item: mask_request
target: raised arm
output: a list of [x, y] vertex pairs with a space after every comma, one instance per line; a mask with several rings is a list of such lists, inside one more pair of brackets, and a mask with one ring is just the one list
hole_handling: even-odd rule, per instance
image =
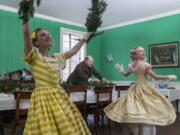
[[31, 51], [33, 44], [32, 46], [31, 34], [30, 33], [29, 22], [27, 22], [23, 24], [22, 22], [22, 29], [24, 41], [24, 51], [27, 56], [30, 51]]
[[132, 72], [133, 71], [127, 70], [129, 71], [124, 71], [123, 65], [121, 64], [122, 65], [116, 64], [115, 67], [118, 72], [122, 73], [122, 75], [126, 77], [130, 75]]
[[130, 75], [132, 72], [128, 70], [129, 71], [123, 71], [120, 73], [124, 74], [122, 75], [126, 77]]
[[31, 35], [29, 25], [29, 21], [31, 17], [33, 17], [35, 12], [34, 3], [35, 2], [37, 3], [37, 7], [38, 5], [39, 7], [41, 0], [35, 0], [37, 1], [31, 0], [21, 0], [19, 4], [18, 14], [20, 19], [21, 19], [22, 23], [22, 28], [24, 43], [24, 51], [27, 56], [28, 54], [31, 50], [33, 45], [31, 39]]
[[86, 33], [78, 43], [72, 48], [68, 51], [64, 53], [67, 60], [68, 59], [70, 58], [77, 53], [85, 42], [87, 42], [90, 37], [91, 37], [93, 33], [91, 32], [87, 32], [89, 33]]
[[68, 59], [70, 58], [78, 52], [82, 46], [86, 41], [85, 39], [81, 39], [75, 46], [68, 51], [64, 53], [67, 60]]

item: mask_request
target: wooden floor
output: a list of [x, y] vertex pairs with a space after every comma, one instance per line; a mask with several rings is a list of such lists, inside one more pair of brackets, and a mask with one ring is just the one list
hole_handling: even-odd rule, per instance
[[157, 127], [157, 135], [180, 135], [180, 113], [178, 113], [177, 118], [175, 122], [175, 123], [172, 124], [172, 125], [161, 127]]
[[[177, 118], [175, 122], [176, 123], [171, 124], [173, 125], [165, 126], [157, 126], [157, 134], [155, 135], [180, 135], [180, 112], [177, 116]], [[124, 132], [120, 130], [119, 126], [118, 125], [113, 123], [112, 125], [111, 123], [112, 127], [112, 135], [129, 135], [129, 133], [127, 129], [125, 128]], [[108, 126], [103, 127], [105, 128], [100, 129], [100, 134], [103, 135], [109, 135], [109, 131]], [[93, 135], [96, 135], [92, 127], [90, 125], [90, 129]]]

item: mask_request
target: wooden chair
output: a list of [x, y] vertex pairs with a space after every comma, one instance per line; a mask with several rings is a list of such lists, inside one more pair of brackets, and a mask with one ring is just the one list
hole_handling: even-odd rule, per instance
[[[104, 108], [112, 102], [112, 91], [113, 87], [106, 86], [104, 87], [95, 87], [94, 91], [95, 91], [97, 99], [96, 102], [96, 108], [94, 108], [94, 129], [96, 129], [96, 134], [98, 134], [99, 135], [98, 122], [99, 117], [101, 116], [102, 120], [101, 118], [101, 125], [103, 128], [104, 124], [104, 117], [105, 113], [104, 112]], [[109, 134], [111, 135], [111, 124], [109, 118], [108, 120]], [[102, 98], [101, 98], [104, 94], [106, 95], [104, 99]], [[102, 133], [103, 135], [103, 132]]]
[[[121, 91], [127, 91], [129, 88], [133, 83], [132, 83], [129, 85], [115, 86], [115, 89], [118, 93], [118, 97], [122, 96], [120, 95]], [[120, 123], [114, 122], [116, 126], [117, 124], [121, 132], [123, 131], [122, 125]]]
[[9, 122], [7, 122], [3, 121], [3, 127], [6, 127], [11, 129], [11, 135], [15, 135], [16, 133], [16, 131], [17, 127], [24, 128], [27, 116], [28, 108], [22, 108], [20, 107], [21, 101], [26, 99], [30, 99], [31, 95], [32, 92], [30, 91], [14, 91], [13, 94], [14, 92], [14, 97], [16, 100], [16, 104], [15, 117]]
[[87, 89], [88, 87], [84, 85], [80, 84], [78, 85], [69, 85], [65, 87], [65, 89], [70, 97], [72, 95], [70, 94], [77, 93], [82, 94], [83, 98], [81, 101], [73, 101], [81, 113], [84, 119], [86, 120], [86, 110], [87, 102], [86, 104], [87, 98]]
[[129, 89], [128, 88], [131, 86], [129, 85], [124, 85], [122, 86], [115, 86], [115, 89], [118, 93], [118, 97], [120, 97], [120, 93], [121, 91], [125, 91]]

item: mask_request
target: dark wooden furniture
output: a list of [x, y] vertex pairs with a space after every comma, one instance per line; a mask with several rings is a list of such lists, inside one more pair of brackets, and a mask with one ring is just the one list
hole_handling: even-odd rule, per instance
[[65, 89], [70, 97], [70, 94], [77, 93], [81, 93], [83, 97], [83, 100], [79, 101], [73, 101], [81, 113], [85, 120], [86, 120], [86, 114], [87, 102], [86, 104], [87, 98], [87, 86], [80, 84], [78, 85], [69, 85], [65, 87]]
[[[14, 118], [8, 121], [2, 121], [3, 125], [2, 123], [3, 127], [5, 127], [10, 128], [11, 130], [11, 135], [16, 135], [16, 131], [17, 127], [24, 128], [27, 116], [28, 108], [21, 108], [20, 105], [21, 101], [25, 99], [30, 99], [31, 95], [32, 92], [30, 91], [14, 91], [13, 94], [14, 92], [14, 97], [16, 100], [16, 107], [15, 114]], [[2, 129], [3, 130], [5, 128], [2, 128]], [[4, 132], [5, 131], [1, 132], [4, 133]]]
[[118, 85], [114, 87], [116, 88], [115, 89], [118, 93], [118, 97], [120, 97], [120, 93], [121, 91], [125, 91], [129, 89], [130, 85], [121, 85], [123, 86]]
[[[87, 113], [95, 115], [94, 116], [94, 129], [96, 130], [96, 134], [99, 135], [99, 126], [98, 122], [101, 116], [101, 125], [103, 128], [104, 124], [104, 118], [105, 114], [104, 112], [104, 108], [112, 102], [112, 91], [113, 87], [105, 86], [102, 87], [95, 87], [94, 90], [96, 94], [96, 104], [91, 106], [88, 106]], [[109, 134], [111, 135], [111, 124], [109, 118], [108, 120]], [[102, 95], [103, 97], [103, 98], [101, 97]], [[103, 132], [102, 133], [103, 135]]]

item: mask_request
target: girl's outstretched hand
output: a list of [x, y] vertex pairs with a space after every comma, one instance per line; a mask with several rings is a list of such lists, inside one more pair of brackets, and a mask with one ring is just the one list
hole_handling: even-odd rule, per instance
[[177, 80], [177, 76], [175, 75], [168, 75], [169, 80]]
[[124, 71], [123, 64], [119, 65], [120, 64], [116, 64], [115, 67], [115, 68], [117, 71], [122, 73]]
[[86, 40], [86, 43], [94, 33], [92, 32], [87, 32], [87, 33], [83, 35], [82, 39]]

